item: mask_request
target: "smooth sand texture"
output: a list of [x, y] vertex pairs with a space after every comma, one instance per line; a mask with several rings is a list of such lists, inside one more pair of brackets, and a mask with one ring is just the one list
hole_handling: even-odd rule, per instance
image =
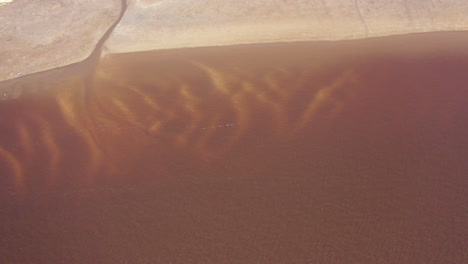
[[102, 59], [95, 72], [73, 71], [23, 78], [10, 87], [0, 82], [0, 90], [7, 88], [18, 96], [0, 103], [0, 263], [28, 264], [33, 263], [105, 264], [190, 263], [216, 264], [233, 263], [416, 264], [466, 263], [467, 234], [468, 108], [468, 33], [445, 32], [337, 42], [283, 43], [169, 50], [111, 55]]
[[14, 0], [0, 0], [0, 7], [8, 4], [12, 3]]
[[[122, 20], [106, 42], [105, 53], [115, 53], [146, 50], [202, 46], [211, 46], [253, 43], [312, 40], [332, 40], [364, 38], [416, 32], [464, 30], [468, 28], [468, 1], [461, 0], [267, 0], [127, 0], [129, 6]], [[121, 0], [90, 1], [86, 0], [18, 0], [0, 8], [0, 81], [81, 61], [91, 54], [97, 42], [117, 18], [121, 7]]]
[[0, 81], [71, 64], [84, 60], [93, 52], [98, 42], [117, 19], [121, 10], [121, 0], [94, 1], [82, 0], [17, 0], [0, 7]]
[[185, 47], [226, 45], [248, 43], [258, 43], [284, 41], [333, 40], [363, 38], [419, 32], [468, 29], [468, 2], [463, 0], [443, 0], [439, 1], [417, 0], [264, 0], [201, 0], [197, 1], [187, 0], [133, 0], [130, 5], [123, 19], [106, 43], [106, 47], [110, 53]]

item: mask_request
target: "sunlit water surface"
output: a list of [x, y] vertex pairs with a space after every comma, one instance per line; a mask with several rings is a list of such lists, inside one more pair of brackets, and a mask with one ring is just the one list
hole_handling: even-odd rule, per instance
[[465, 263], [467, 246], [468, 102], [468, 37], [466, 33], [432, 33], [359, 41], [270, 44], [172, 50], [113, 55], [103, 58], [99, 65], [76, 65], [0, 84], [0, 192], [0, 263], [425, 263]]

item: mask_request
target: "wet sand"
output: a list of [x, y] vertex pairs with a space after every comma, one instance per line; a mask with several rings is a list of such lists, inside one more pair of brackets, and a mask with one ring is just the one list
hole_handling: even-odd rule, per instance
[[51, 71], [0, 84], [0, 176], [0, 262], [10, 263], [435, 263], [462, 263], [466, 260], [467, 190], [468, 122], [468, 68], [467, 33], [424, 34], [355, 41], [287, 43], [170, 50], [112, 55], [104, 58], [97, 66], [86, 64]]

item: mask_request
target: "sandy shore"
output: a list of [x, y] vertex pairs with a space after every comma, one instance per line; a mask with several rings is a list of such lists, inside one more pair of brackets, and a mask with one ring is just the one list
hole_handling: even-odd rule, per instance
[[103, 1], [71, 0], [46, 1], [32, 0], [15, 0], [0, 7], [0, 81], [14, 78], [82, 61], [92, 54], [104, 34], [118, 18], [120, 12], [125, 11], [124, 17], [106, 40], [104, 50], [106, 54], [159, 49], [169, 49], [186, 47], [215, 46], [254, 43], [324, 40], [336, 40], [364, 38], [420, 32], [468, 30], [468, 2], [461, 0], [446, 0], [434, 1], [408, 0], [376, 1], [364, 0], [300, 1], [252, 0], [248, 1], [212, 0], [191, 1], [187, 0], [127, 0], [129, 8], [122, 10], [122, 0]]
[[120, 8], [120, 0], [93, 1], [83, 0], [62, 0], [58, 1], [52, 0], [17, 0], [0, 7], [0, 81], [16, 78], [29, 74], [72, 64], [86, 59], [94, 50], [98, 42], [119, 16]]
[[106, 43], [107, 52], [113, 53], [159, 49], [256, 43], [322, 40], [336, 40], [366, 38], [410, 33], [468, 29], [468, 3], [464, 1], [423, 1], [417, 0], [395, 1], [365, 1], [361, 0], [303, 1], [298, 0], [288, 1], [263, 0], [247, 1], [212, 0], [186, 1], [137, 0], [132, 1], [124, 17]]

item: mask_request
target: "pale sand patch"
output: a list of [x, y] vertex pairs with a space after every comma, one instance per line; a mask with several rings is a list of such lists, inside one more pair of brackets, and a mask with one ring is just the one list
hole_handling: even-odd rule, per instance
[[286, 1], [264, 0], [237, 1], [221, 0], [216, 1], [208, 0], [191, 1], [187, 0], [166, 1], [162, 0], [132, 0], [122, 20], [106, 43], [106, 53], [116, 53], [160, 49], [257, 43], [300, 41], [353, 39], [421, 32], [467, 30], [468, 26], [468, 2], [461, 0], [426, 1], [420, 0], [332, 0], [327, 1], [311, 0], [307, 1], [295, 0]]
[[120, 0], [93, 1], [83, 0], [17, 0], [0, 7], [0, 81], [71, 64], [84, 60], [93, 52], [97, 43], [106, 31], [115, 21], [118, 17], [120, 12]]
[[6, 5], [13, 2], [13, 0], [0, 0], [0, 6]]
[[[124, 16], [105, 43], [104, 54], [148, 50], [208, 46], [219, 46], [240, 44], [300, 41], [357, 39], [420, 32], [468, 30], [468, 0], [440, 0], [436, 1], [416, 0], [238, 0], [127, 0], [129, 6]], [[83, 0], [1, 0], [4, 5], [0, 10], [0, 81], [6, 80], [79, 62], [87, 58], [95, 49], [98, 42], [117, 19], [121, 10], [122, 0], [97, 1]]]

